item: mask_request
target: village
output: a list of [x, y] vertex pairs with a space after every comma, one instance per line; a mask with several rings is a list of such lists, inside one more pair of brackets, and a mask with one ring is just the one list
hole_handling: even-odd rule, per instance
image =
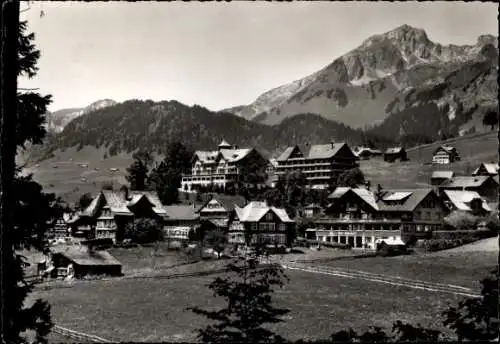
[[[163, 241], [173, 250], [186, 249], [197, 250], [201, 257], [217, 259], [245, 253], [247, 245], [265, 244], [274, 255], [286, 255], [298, 247], [305, 247], [307, 251], [338, 250], [352, 254], [396, 255], [411, 252], [416, 248], [428, 247], [433, 239], [447, 239], [457, 232], [455, 241], [449, 241], [441, 249], [463, 244], [486, 237], [493, 232], [488, 219], [495, 209], [498, 196], [498, 164], [483, 163], [475, 169], [471, 175], [456, 175], [445, 167], [461, 158], [455, 147], [443, 145], [434, 151], [432, 162], [436, 167], [429, 182], [432, 187], [405, 189], [386, 188], [382, 185], [373, 185], [367, 180], [360, 184], [352, 183], [331, 188], [331, 181], [343, 173], [358, 169], [360, 160], [383, 159], [397, 168], [398, 162], [409, 160], [403, 147], [388, 148], [385, 152], [367, 147], [351, 147], [345, 142], [335, 142], [307, 147], [287, 147], [277, 158], [268, 160], [253, 148], [238, 148], [223, 140], [214, 151], [194, 151], [191, 170], [183, 175], [179, 191], [197, 196], [195, 201], [169, 205], [163, 205], [156, 191], [136, 191], [124, 186], [117, 190], [104, 189], [95, 195], [84, 210], [62, 216], [48, 234], [50, 249], [38, 265], [39, 278], [82, 278], [88, 275], [122, 276], [121, 263], [107, 251], [108, 247], [126, 247], [137, 243]], [[234, 192], [235, 187], [241, 184], [264, 189], [278, 188], [279, 180], [297, 172], [306, 180], [302, 188], [323, 193], [327, 197], [323, 201], [304, 204], [291, 212], [288, 206], [276, 206], [262, 199], [250, 199]], [[155, 229], [133, 228], [141, 225], [141, 219], [154, 222]], [[264, 175], [266, 180], [251, 179], [246, 173]], [[458, 215], [466, 218], [453, 221]], [[149, 233], [136, 234], [142, 230]]]

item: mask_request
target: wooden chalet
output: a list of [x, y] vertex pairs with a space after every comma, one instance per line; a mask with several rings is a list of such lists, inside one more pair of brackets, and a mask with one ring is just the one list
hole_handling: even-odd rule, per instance
[[498, 202], [498, 189], [499, 185], [498, 181], [494, 178], [490, 176], [455, 176], [439, 185], [439, 191], [441, 195], [444, 190], [451, 190], [474, 191], [484, 198], [490, 202]]
[[455, 147], [451, 146], [440, 146], [433, 152], [433, 156], [432, 161], [435, 164], [449, 164], [460, 160], [460, 157], [458, 152]]
[[388, 238], [407, 240], [412, 237], [429, 237], [433, 230], [438, 230], [441, 226], [441, 221], [447, 212], [445, 205], [431, 188], [421, 189], [415, 189], [379, 190], [375, 192], [362, 188], [338, 187], [329, 197], [332, 202], [324, 211], [324, 215], [314, 220], [316, 237], [318, 241], [331, 242], [336, 242], [349, 245], [354, 248], [376, 248], [376, 240]]
[[393, 148], [388, 148], [384, 153], [384, 161], [389, 162], [394, 162], [397, 160], [403, 161], [407, 161], [408, 159], [406, 150], [402, 147], [391, 147]]
[[474, 170], [472, 174], [474, 176], [489, 176], [493, 177], [498, 175], [499, 168], [499, 164], [497, 163], [482, 163], [479, 167]]
[[166, 215], [166, 212], [156, 192], [148, 191], [128, 191], [128, 189], [124, 189], [120, 191], [103, 190], [95, 197], [87, 208], [80, 214], [80, 222], [84, 222], [91, 223], [94, 233], [92, 237], [97, 239], [110, 238], [115, 242], [123, 240], [125, 226], [138, 218], [149, 218], [157, 220], [161, 223]]
[[257, 202], [253, 201], [242, 208], [236, 206], [230, 218], [228, 243], [246, 245], [258, 243], [278, 246], [287, 246], [291, 245], [289, 233], [293, 230], [295, 223], [288, 215], [285, 209], [268, 206], [267, 202]]

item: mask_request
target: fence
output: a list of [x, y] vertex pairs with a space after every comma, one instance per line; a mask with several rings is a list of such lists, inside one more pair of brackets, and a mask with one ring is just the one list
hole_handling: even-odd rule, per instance
[[72, 330], [56, 325], [54, 325], [52, 329], [52, 332], [69, 338], [74, 339], [79, 342], [90, 343], [117, 343], [119, 342], [114, 342], [97, 336], [83, 333]]

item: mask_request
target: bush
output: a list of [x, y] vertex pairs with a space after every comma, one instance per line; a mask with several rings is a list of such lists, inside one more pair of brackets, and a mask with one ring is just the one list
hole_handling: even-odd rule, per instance
[[160, 225], [156, 220], [150, 219], [137, 219], [132, 223], [128, 224], [125, 229], [125, 238], [130, 239], [132, 242], [142, 244], [152, 243], [163, 239], [163, 232]]

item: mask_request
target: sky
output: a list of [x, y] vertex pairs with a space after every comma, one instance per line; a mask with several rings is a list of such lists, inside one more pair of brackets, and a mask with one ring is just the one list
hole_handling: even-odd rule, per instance
[[[35, 33], [35, 43], [41, 51], [38, 75], [32, 79], [19, 79], [19, 87], [38, 88], [42, 94], [53, 94], [53, 102], [48, 110], [84, 107], [97, 100], [108, 98], [121, 102], [129, 99], [176, 100], [189, 105], [198, 104], [214, 110], [251, 103], [261, 94], [273, 88], [304, 77], [326, 66], [336, 58], [359, 46], [369, 36], [386, 32], [404, 24], [424, 29], [432, 41], [443, 44], [475, 44], [480, 34], [498, 35], [497, 7], [494, 3], [436, 2], [292, 2], [288, 3], [266, 2], [164, 2], [40, 2], [30, 3], [30, 9], [21, 13], [21, 20], [28, 20], [29, 30]], [[27, 8], [27, 3], [22, 3], [21, 9]]]

